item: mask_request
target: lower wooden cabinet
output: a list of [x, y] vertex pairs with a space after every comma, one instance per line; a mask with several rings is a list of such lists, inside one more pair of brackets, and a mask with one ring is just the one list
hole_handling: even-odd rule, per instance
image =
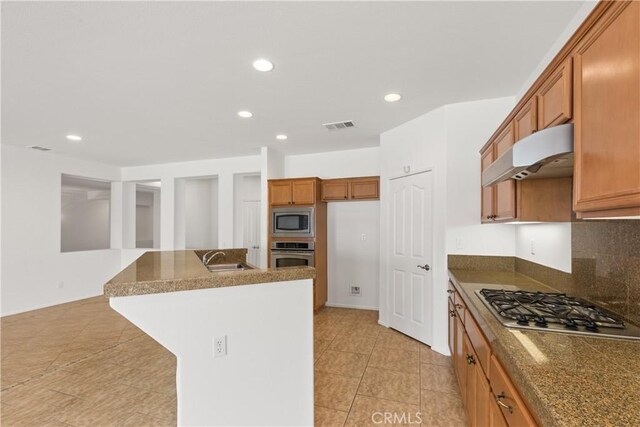
[[[511, 427], [528, 427], [537, 426], [536, 422], [505, 371], [491, 351], [489, 343], [482, 333], [476, 321], [462, 300], [461, 295], [450, 285], [450, 296], [448, 300], [449, 318], [449, 344], [453, 357], [454, 370], [460, 387], [462, 398], [470, 427], [504, 426]], [[465, 319], [464, 323], [461, 318]]]

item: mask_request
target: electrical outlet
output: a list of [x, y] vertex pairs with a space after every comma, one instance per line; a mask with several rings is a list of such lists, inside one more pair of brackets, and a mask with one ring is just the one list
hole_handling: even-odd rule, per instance
[[227, 355], [227, 339], [226, 334], [225, 336], [215, 337], [214, 338], [214, 345], [213, 352], [214, 358], [223, 357]]
[[361, 239], [362, 241], [366, 241], [367, 236], [365, 235], [367, 234], [363, 233], [361, 235]]
[[350, 294], [353, 296], [360, 296], [361, 294], [361, 288], [358, 286], [351, 286], [350, 289]]
[[456, 249], [463, 249], [464, 247], [464, 243], [462, 238], [456, 238]]
[[532, 240], [530, 242], [530, 251], [531, 255], [535, 255], [535, 242], [536, 241]]
[[58, 289], [63, 289], [64, 287], [64, 281], [58, 281], [57, 286]]

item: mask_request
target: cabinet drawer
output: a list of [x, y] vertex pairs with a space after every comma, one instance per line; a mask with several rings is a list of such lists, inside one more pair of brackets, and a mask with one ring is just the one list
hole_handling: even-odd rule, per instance
[[454, 299], [454, 307], [456, 311], [457, 316], [464, 325], [465, 323], [465, 318], [466, 306], [459, 294], [457, 293], [458, 292], [454, 293], [455, 298]]
[[518, 426], [537, 426], [534, 420], [505, 371], [496, 357], [492, 355], [489, 379], [494, 399], [506, 421], [507, 425], [511, 427]]
[[488, 376], [489, 370], [491, 352], [490, 347], [486, 339], [482, 333], [474, 318], [470, 315], [467, 315], [465, 321], [465, 327], [468, 335], [481, 367]]

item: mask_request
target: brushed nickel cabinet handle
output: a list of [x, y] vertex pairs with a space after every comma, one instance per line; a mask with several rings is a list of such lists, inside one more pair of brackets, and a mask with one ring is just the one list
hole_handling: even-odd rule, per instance
[[502, 399], [506, 397], [503, 391], [500, 394], [496, 396], [496, 402], [502, 407], [508, 410], [510, 414], [513, 414], [513, 407], [502, 402], [501, 399]]

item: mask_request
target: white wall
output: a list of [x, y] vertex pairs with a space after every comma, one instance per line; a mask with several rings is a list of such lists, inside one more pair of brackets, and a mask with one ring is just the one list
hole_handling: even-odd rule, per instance
[[[234, 221], [233, 200], [233, 176], [238, 173], [258, 173], [261, 168], [262, 156], [251, 156], [172, 163], [122, 168], [122, 180], [127, 181], [161, 181], [160, 214], [160, 250], [173, 250], [185, 247], [186, 212], [184, 208], [185, 186], [185, 179], [207, 176], [218, 176], [218, 247], [231, 247], [233, 243], [233, 225]], [[121, 262], [122, 267], [127, 266], [146, 251], [127, 249], [122, 251]]]
[[155, 193], [138, 189], [136, 192], [136, 224], [135, 228], [136, 236], [136, 248], [153, 248], [154, 230], [154, 194]]
[[515, 256], [559, 270], [571, 273], [571, 223], [542, 223], [540, 224], [525, 224], [515, 226], [516, 230], [516, 247]]
[[446, 161], [447, 191], [447, 221], [446, 254], [496, 255], [513, 256], [515, 249], [515, 227], [498, 224], [480, 224], [481, 194], [480, 150], [513, 107], [515, 100], [511, 97], [449, 105], [445, 106], [447, 132], [446, 143], [447, 157]]
[[[328, 239], [327, 257], [328, 261], [328, 298], [327, 305], [331, 306], [378, 309], [379, 303], [379, 249], [380, 215], [378, 201], [352, 201], [348, 202], [329, 202], [327, 215]], [[286, 156], [284, 160], [286, 178], [305, 177], [336, 178], [379, 175], [379, 147], [304, 155]], [[350, 285], [361, 286], [361, 296], [350, 296]], [[363, 233], [366, 240], [362, 240]]]
[[207, 178], [205, 179], [192, 179], [186, 180], [185, 187], [185, 212], [186, 216], [185, 233], [185, 247], [188, 249], [206, 249], [218, 247], [218, 180], [214, 178]]
[[269, 216], [268, 180], [282, 178], [284, 177], [284, 157], [282, 153], [272, 148], [266, 147], [261, 147], [261, 165], [260, 169], [261, 183], [261, 199], [260, 250], [260, 268], [267, 268], [268, 252], [268, 236], [270, 232], [268, 229]]
[[61, 174], [67, 174], [116, 181], [120, 180], [120, 168], [58, 156], [54, 153], [44, 153], [24, 148], [2, 145], [2, 204], [2, 237], [1, 306], [2, 316], [102, 294], [102, 286], [121, 269], [119, 250], [102, 250], [62, 253], [60, 249], [61, 235]]
[[243, 224], [243, 205], [245, 201], [261, 201], [261, 179], [260, 175], [250, 175], [238, 174], [234, 176], [234, 240], [234, 247], [244, 247]]
[[386, 262], [388, 254], [388, 187], [389, 179], [420, 171], [431, 170], [433, 174], [433, 228], [434, 232], [432, 269], [433, 279], [431, 318], [432, 327], [432, 348], [447, 355], [447, 313], [446, 302], [447, 268], [446, 256], [452, 242], [462, 239], [467, 253], [490, 255], [514, 254], [515, 232], [513, 228], [486, 227], [480, 224], [479, 205], [480, 174], [478, 151], [513, 106], [513, 97], [444, 106], [382, 134], [380, 151], [381, 165], [381, 213], [380, 256], [382, 261], [380, 271], [380, 321], [388, 325], [388, 274]]
[[61, 200], [61, 251], [66, 252], [87, 250], [110, 249], [110, 191], [100, 191], [98, 197], [90, 195], [91, 190], [81, 190], [62, 187]]
[[[177, 425], [182, 426], [225, 426], [238, 425], [313, 426], [314, 381], [313, 374], [313, 296], [312, 279], [292, 281], [134, 296], [110, 298], [112, 307], [177, 356]], [[213, 358], [213, 337], [226, 336], [227, 356]]]
[[584, 0], [583, 4], [564, 30], [550, 48], [545, 55], [531, 72], [529, 76], [515, 95], [514, 99], [517, 100], [521, 99], [527, 91], [561, 49], [599, 2], [596, 0]]

